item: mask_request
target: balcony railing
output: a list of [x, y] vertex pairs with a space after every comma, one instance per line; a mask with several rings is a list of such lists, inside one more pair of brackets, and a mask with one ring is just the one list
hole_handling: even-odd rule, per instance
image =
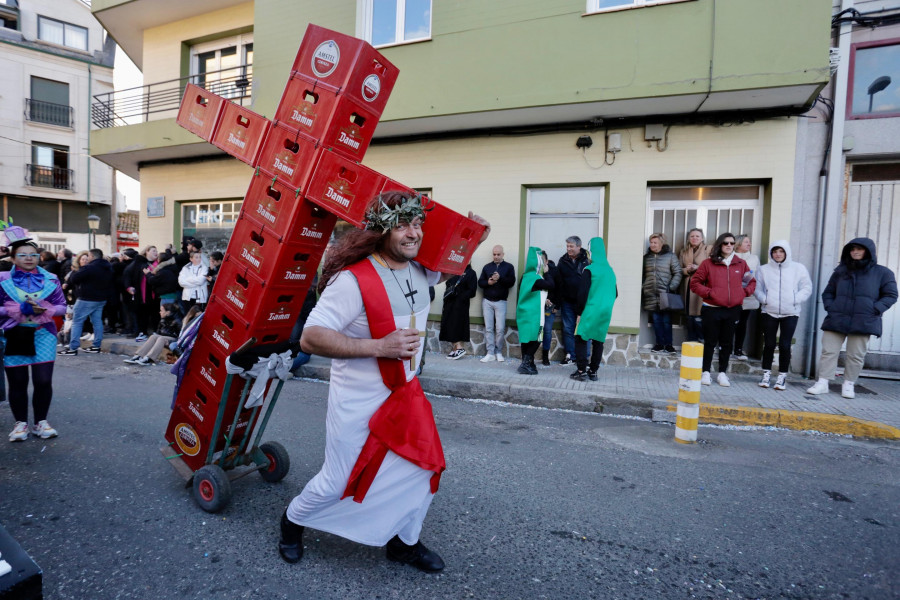
[[67, 105], [63, 105], [32, 99], [26, 99], [26, 119], [30, 121], [66, 127], [71, 127], [73, 123], [73, 108]]
[[172, 117], [176, 116], [186, 83], [192, 83], [241, 105], [249, 104], [252, 79], [252, 65], [244, 65], [238, 67], [166, 81], [94, 96], [91, 113], [94, 126], [98, 128], [104, 128], [135, 124]]
[[72, 190], [74, 183], [74, 171], [70, 169], [31, 164], [26, 164], [26, 184], [30, 186], [50, 188], [64, 190]]

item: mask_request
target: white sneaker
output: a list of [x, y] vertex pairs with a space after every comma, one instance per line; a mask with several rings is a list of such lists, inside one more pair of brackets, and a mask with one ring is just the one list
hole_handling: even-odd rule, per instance
[[775, 391], [776, 390], [782, 391], [786, 389], [786, 373], [780, 373], [777, 378], [774, 387]]
[[725, 373], [719, 373], [717, 377], [717, 382], [719, 386], [726, 387], [730, 387], [731, 385], [730, 381]]
[[26, 440], [29, 434], [28, 426], [27, 422], [16, 422], [14, 429], [10, 432], [9, 437], [10, 442], [22, 441]]
[[146, 356], [139, 358], [134, 364], [142, 366], [149, 366], [154, 364], [153, 360]]
[[466, 349], [454, 349], [450, 354], [446, 357], [451, 360], [456, 360], [462, 358], [466, 353]]
[[141, 356], [139, 355], [135, 355], [127, 359], [124, 359], [123, 362], [130, 364], [135, 364], [140, 360]]
[[825, 394], [829, 392], [829, 383], [827, 379], [819, 378], [815, 384], [807, 389], [806, 393], [814, 395], [818, 395]]
[[47, 439], [58, 436], [58, 432], [45, 420], [41, 420], [32, 427], [32, 434], [43, 439]]
[[710, 372], [703, 372], [701, 378], [701, 384], [703, 385], [710, 386], [711, 384], [711, 377]]
[[758, 382], [759, 387], [766, 388], [770, 388], [770, 383], [771, 371], [767, 370], [763, 372], [762, 378], [759, 383]]
[[89, 339], [91, 335], [90, 333], [84, 333], [80, 338], [80, 340], [85, 341]]
[[496, 353], [496, 360], [499, 362], [505, 362], [505, 359], [502, 353]]
[[842, 385], [842, 397], [849, 399], [855, 398], [855, 382], [844, 381]]
[[487, 362], [491, 362], [496, 360], [496, 358], [494, 354], [486, 354], [481, 360], [480, 358], [480, 362], [486, 363]]

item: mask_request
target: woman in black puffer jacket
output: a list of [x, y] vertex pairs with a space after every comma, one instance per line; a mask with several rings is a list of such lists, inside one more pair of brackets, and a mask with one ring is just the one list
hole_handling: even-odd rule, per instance
[[834, 376], [841, 347], [846, 338], [845, 370], [842, 397], [855, 398], [854, 385], [863, 365], [870, 335], [880, 337], [882, 333], [882, 316], [898, 299], [898, 290], [894, 273], [886, 267], [877, 264], [876, 246], [870, 238], [855, 238], [845, 245], [842, 251], [840, 263], [833, 273], [821, 297], [827, 314], [823, 322], [822, 354], [819, 363], [819, 380], [806, 391], [811, 394], [823, 394], [828, 392], [828, 382]]
[[664, 234], [660, 233], [655, 233], [649, 237], [649, 248], [643, 259], [642, 308], [647, 311], [653, 324], [656, 342], [652, 350], [656, 352], [665, 351], [671, 353], [676, 353], [673, 345], [671, 317], [670, 313], [661, 311], [659, 305], [659, 294], [665, 292], [677, 293], [682, 277], [682, 272], [680, 260], [670, 249]]

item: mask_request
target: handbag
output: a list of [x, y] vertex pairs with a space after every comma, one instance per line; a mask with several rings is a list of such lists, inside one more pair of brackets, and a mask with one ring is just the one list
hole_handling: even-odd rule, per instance
[[668, 292], [660, 292], [659, 297], [659, 306], [661, 311], [676, 312], [683, 311], [685, 307], [683, 299], [680, 294]]
[[755, 310], [760, 308], [760, 304], [757, 298], [751, 295], [744, 298], [742, 304], [742, 310]]
[[36, 328], [19, 325], [5, 331], [6, 343], [5, 355], [10, 356], [33, 356], [36, 354], [35, 341], [35, 334]]

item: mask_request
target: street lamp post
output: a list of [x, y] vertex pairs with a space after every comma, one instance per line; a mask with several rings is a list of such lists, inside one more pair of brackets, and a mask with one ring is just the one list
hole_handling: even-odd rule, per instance
[[95, 245], [95, 240], [96, 232], [99, 228], [101, 219], [98, 215], [91, 214], [87, 218], [89, 230], [89, 247], [92, 249]]
[[871, 83], [867, 89], [867, 93], [869, 96], [869, 103], [868, 112], [871, 113], [873, 106], [873, 99], [875, 94], [885, 89], [891, 82], [891, 78], [888, 76], [880, 76]]

